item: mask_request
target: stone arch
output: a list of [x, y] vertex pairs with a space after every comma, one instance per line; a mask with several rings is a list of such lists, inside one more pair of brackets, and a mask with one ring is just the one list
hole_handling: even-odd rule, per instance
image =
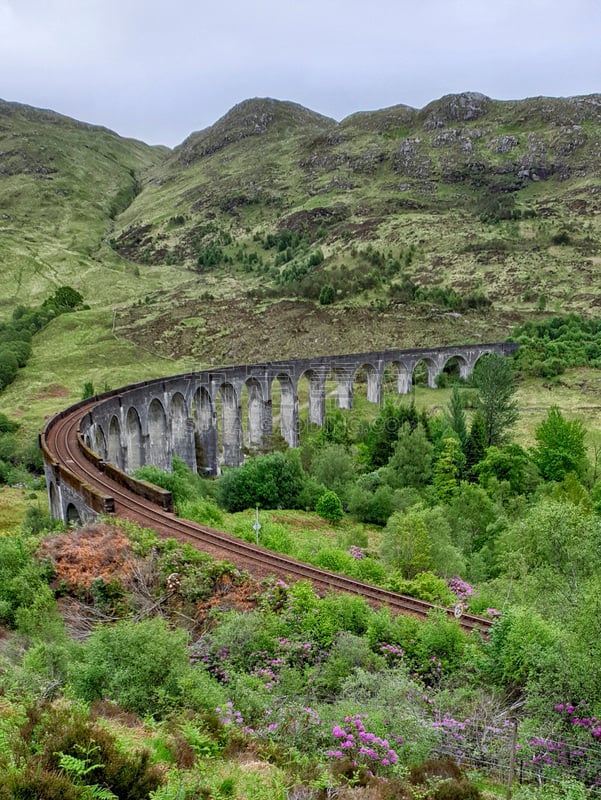
[[108, 452], [106, 440], [103, 429], [100, 425], [95, 425], [93, 433], [93, 440], [91, 444], [92, 449], [103, 459], [107, 460]]
[[274, 429], [279, 426], [279, 433], [289, 447], [298, 447], [298, 398], [295, 386], [290, 376], [285, 373], [278, 373], [272, 382], [271, 387], [272, 402], [275, 407], [277, 402], [279, 413], [274, 418]]
[[175, 392], [172, 397], [170, 406], [171, 438], [172, 448], [173, 454], [177, 456], [188, 464], [194, 470], [196, 466], [193, 443], [194, 439], [194, 429], [188, 414], [185, 398], [181, 392]]
[[412, 378], [412, 370], [401, 359], [396, 359], [385, 364], [382, 379], [382, 391], [383, 395], [390, 394], [408, 394], [411, 392]]
[[153, 398], [148, 407], [148, 455], [147, 462], [156, 466], [163, 470], [167, 471], [171, 469], [171, 465], [170, 450], [167, 433], [167, 418], [162, 402], [156, 398]]
[[365, 384], [365, 395], [368, 402], [380, 404], [382, 394], [381, 379], [381, 375], [377, 369], [371, 364], [367, 362], [357, 367], [352, 377], [353, 386], [352, 390], [354, 394], [357, 383]]
[[242, 462], [242, 437], [241, 414], [236, 389], [232, 383], [224, 382], [219, 386], [217, 398], [218, 411], [217, 416], [217, 430], [221, 462], [226, 466], [239, 466]]
[[331, 369], [327, 380], [333, 380], [336, 384], [336, 390], [335, 390], [338, 408], [343, 409], [352, 409], [353, 405], [353, 374], [345, 368], [336, 366]]
[[461, 377], [467, 378], [471, 376], [476, 365], [482, 357], [495, 353], [496, 351], [491, 348], [479, 350], [473, 354], [473, 358], [468, 360], [466, 358], [466, 374]]
[[82, 524], [81, 516], [79, 511], [74, 503], [68, 503], [65, 513], [65, 521], [68, 525], [72, 525], [77, 526]]
[[262, 449], [268, 446], [271, 435], [271, 415], [267, 413], [262, 384], [254, 378], [248, 378], [243, 386], [243, 406], [246, 405], [244, 445], [251, 450]]
[[192, 415], [194, 430], [195, 454], [197, 469], [200, 474], [215, 475], [218, 471], [218, 450], [215, 406], [208, 390], [205, 386], [200, 386], [195, 392], [192, 403]]
[[441, 372], [453, 380], [464, 379], [468, 377], [471, 372], [471, 368], [463, 355], [450, 353], [444, 361]]
[[118, 417], [114, 414], [109, 421], [107, 451], [107, 460], [122, 470], [124, 467], [124, 453], [121, 438], [121, 429]]
[[438, 364], [431, 357], [425, 356], [415, 362], [412, 371], [412, 384], [415, 385], [424, 383], [430, 388], [436, 388], [436, 377], [440, 371]]
[[[325, 376], [321, 375], [313, 369], [309, 368], [302, 373], [297, 383], [297, 397], [304, 406], [306, 394], [306, 400], [308, 411], [303, 417], [308, 423], [320, 426], [324, 424], [326, 411], [325, 406], [326, 393], [325, 386]], [[307, 388], [305, 391], [305, 384]]]
[[142, 429], [140, 417], [135, 407], [131, 406], [127, 412], [125, 422], [126, 446], [126, 466], [127, 472], [131, 473], [144, 465], [144, 454]]

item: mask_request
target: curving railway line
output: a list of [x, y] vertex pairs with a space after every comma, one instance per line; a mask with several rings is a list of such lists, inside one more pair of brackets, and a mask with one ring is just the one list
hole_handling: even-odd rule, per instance
[[[240, 540], [226, 533], [180, 518], [115, 479], [113, 470], [105, 470], [102, 460], [93, 457], [84, 444], [80, 432], [80, 422], [94, 404], [95, 398], [62, 411], [49, 422], [41, 436], [41, 444], [46, 460], [61, 467], [63, 474], [83, 483], [105, 501], [105, 507], [110, 508], [118, 516], [157, 530], [160, 535], [172, 537], [188, 543], [218, 559], [225, 559], [261, 578], [271, 574], [287, 580], [310, 580], [317, 592], [338, 591], [361, 595], [372, 605], [389, 607], [392, 612], [408, 614], [424, 618], [436, 605], [379, 588], [341, 575], [337, 575]], [[459, 624], [468, 632], [476, 631], [486, 636], [492, 624], [490, 620], [470, 614], [461, 614]], [[453, 610], [445, 609], [446, 613], [453, 617]]]

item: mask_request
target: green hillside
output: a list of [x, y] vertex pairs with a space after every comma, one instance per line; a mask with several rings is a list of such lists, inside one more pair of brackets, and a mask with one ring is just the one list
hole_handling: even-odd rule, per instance
[[[338, 299], [355, 298], [366, 290], [403, 299], [401, 285], [407, 276], [420, 286], [448, 285], [465, 294], [484, 292], [497, 310], [510, 308], [527, 311], [540, 302], [588, 309], [599, 288], [597, 276], [599, 229], [594, 216], [599, 209], [601, 114], [598, 97], [497, 102], [474, 93], [443, 98], [418, 112], [403, 106], [376, 112], [353, 115], [339, 124], [289, 103], [255, 99], [239, 104], [209, 129], [192, 135], [153, 171], [153, 178], [118, 220], [114, 245], [122, 255], [145, 262], [178, 264], [205, 274], [221, 266], [247, 276], [258, 273], [295, 293], [314, 299], [325, 282], [334, 282]], [[325, 261], [304, 272], [306, 253], [292, 251], [292, 259], [278, 264], [266, 237], [283, 229], [304, 235], [308, 249], [320, 247]], [[285, 274], [290, 260], [298, 268]]]
[[[71, 397], [91, 377], [102, 386], [122, 361], [124, 345], [133, 353], [127, 379], [208, 364], [331, 352], [504, 338], [519, 321], [554, 311], [594, 312], [600, 302], [601, 100], [599, 96], [502, 102], [470, 93], [445, 97], [418, 111], [404, 106], [353, 115], [339, 123], [292, 103], [260, 98], [241, 102], [211, 127], [191, 135], [173, 151], [122, 138], [105, 129], [14, 103], [0, 103], [0, 251], [5, 279], [0, 290], [0, 316], [9, 319], [16, 304], [39, 305], [61, 284], [80, 291], [91, 311], [79, 311], [70, 324], [55, 320], [35, 344], [35, 363], [50, 364], [81, 343], [61, 384]], [[28, 365], [19, 380], [38, 386], [39, 375]], [[51, 378], [30, 394], [47, 394]], [[70, 325], [82, 332], [68, 341]], [[96, 356], [99, 341], [106, 357]]]
[[127, 206], [138, 191], [142, 174], [164, 158], [165, 148], [151, 148], [140, 142], [124, 139], [106, 129], [83, 124], [53, 113], [11, 103], [0, 102], [0, 254], [4, 278], [0, 292], [0, 310], [9, 315], [16, 303], [39, 303], [61, 284], [73, 285], [91, 302], [109, 305], [138, 292], [133, 266], [120, 259], [106, 244], [115, 216]]
[[[581, 800], [598, 795], [601, 766], [601, 341], [600, 298], [601, 96], [500, 102], [472, 93], [445, 97], [418, 111], [401, 105], [336, 122], [289, 102], [248, 99], [172, 151], [121, 138], [110, 131], [16, 104], [0, 103], [0, 387], [0, 523], [0, 800], [118, 798], [149, 800], [397, 800]], [[322, 354], [503, 339], [512, 333], [521, 346], [512, 360], [493, 355], [479, 361], [469, 386], [450, 367], [433, 390], [417, 368], [412, 394], [396, 400], [397, 376], [385, 374], [383, 405], [368, 402], [366, 370], [357, 373], [352, 409], [338, 409], [334, 382], [327, 384], [325, 425], [311, 426], [306, 380], [299, 399], [301, 447], [282, 451], [281, 386], [273, 392], [274, 429], [263, 454], [251, 445], [243, 465], [207, 481], [175, 459], [170, 473], [147, 464], [136, 474], [171, 491], [179, 514], [290, 556], [455, 610], [486, 616], [493, 623], [489, 637], [463, 633], [457, 621], [434, 607], [427, 621], [371, 607], [365, 598], [315, 593], [307, 582], [257, 578], [186, 545], [117, 519], [63, 529], [49, 516], [37, 434], [49, 416], [83, 397], [128, 383], [211, 365]]]

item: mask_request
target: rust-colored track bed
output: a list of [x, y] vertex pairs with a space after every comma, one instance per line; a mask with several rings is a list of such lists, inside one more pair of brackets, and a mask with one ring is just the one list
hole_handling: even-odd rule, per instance
[[[432, 604], [392, 592], [308, 565], [248, 543], [223, 532], [177, 517], [165, 508], [165, 502], [157, 503], [147, 497], [142, 497], [129, 486], [116, 481], [113, 470], [104, 471], [102, 462], [83, 446], [79, 432], [80, 421], [96, 401], [92, 398], [60, 413], [50, 421], [41, 437], [41, 444], [45, 457], [70, 485], [79, 483], [84, 492], [95, 497], [97, 510], [106, 510], [146, 527], [154, 528], [160, 535], [172, 537], [185, 542], [219, 559], [226, 559], [260, 578], [273, 575], [290, 580], [308, 579], [318, 592], [341, 591], [362, 595], [371, 605], [386, 606], [396, 613], [410, 614], [423, 618], [434, 608]], [[486, 636], [492, 624], [490, 620], [465, 613], [458, 620], [465, 631], [477, 631]]]

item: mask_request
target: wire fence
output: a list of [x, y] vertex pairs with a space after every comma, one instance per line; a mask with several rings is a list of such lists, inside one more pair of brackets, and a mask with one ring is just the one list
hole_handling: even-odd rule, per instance
[[445, 717], [433, 723], [440, 733], [439, 742], [434, 746], [433, 753], [439, 757], [449, 757], [465, 768], [484, 771], [506, 784], [513, 782], [543, 784], [559, 784], [569, 778], [583, 783], [592, 795], [601, 797], [601, 745], [594, 741], [587, 741], [587, 730], [578, 729], [574, 731], [552, 732], [546, 736], [533, 734], [525, 724], [525, 730], [520, 731], [517, 720], [506, 719], [499, 725], [487, 725], [469, 720], [458, 721], [450, 717]]

